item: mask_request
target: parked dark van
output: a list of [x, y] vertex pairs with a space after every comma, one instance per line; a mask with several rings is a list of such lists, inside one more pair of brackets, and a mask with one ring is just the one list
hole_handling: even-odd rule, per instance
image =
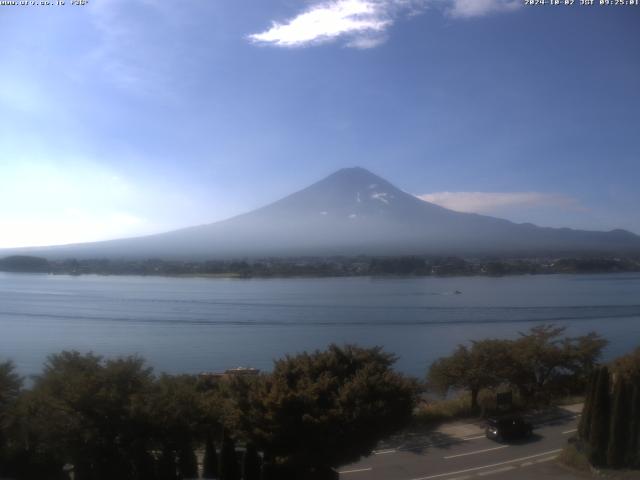
[[487, 419], [487, 426], [485, 430], [486, 437], [499, 442], [527, 438], [531, 436], [533, 431], [533, 426], [529, 423], [519, 416], [506, 416], [504, 417], [491, 417]]

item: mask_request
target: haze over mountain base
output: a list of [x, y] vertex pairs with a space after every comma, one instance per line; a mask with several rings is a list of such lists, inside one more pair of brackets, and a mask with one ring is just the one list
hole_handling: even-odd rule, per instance
[[604, 254], [640, 253], [640, 237], [624, 230], [602, 232], [539, 227], [531, 224], [519, 224], [493, 217], [453, 211], [422, 200], [399, 189], [387, 181], [362, 168], [345, 168], [308, 187], [260, 209], [219, 222], [143, 237], [63, 246], [0, 250], [0, 256], [22, 253], [50, 258], [136, 258], [199, 259], [278, 256], [395, 255], [467, 255], [532, 256], [585, 253]]

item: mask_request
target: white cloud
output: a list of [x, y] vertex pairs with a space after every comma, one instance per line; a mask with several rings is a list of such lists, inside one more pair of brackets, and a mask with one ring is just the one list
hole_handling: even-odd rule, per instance
[[542, 207], [553, 207], [568, 210], [580, 211], [584, 210], [576, 199], [565, 195], [534, 192], [437, 192], [419, 195], [418, 198], [456, 211], [478, 213], [491, 213], [513, 207], [525, 208]]
[[522, 0], [452, 0], [449, 12], [453, 17], [460, 17], [464, 18], [475, 17], [498, 12], [511, 11], [517, 9], [522, 4]]
[[463, 18], [474, 17], [504, 11], [510, 11], [519, 7], [520, 0], [327, 0], [314, 4], [299, 14], [283, 22], [272, 22], [271, 28], [259, 33], [252, 34], [247, 37], [254, 43], [284, 47], [296, 47], [314, 45], [344, 39], [347, 47], [366, 49], [378, 46], [386, 41], [388, 30], [400, 16], [409, 17], [422, 13], [431, 5], [439, 6], [452, 17]]
[[376, 34], [384, 32], [392, 22], [389, 16], [389, 2], [385, 2], [373, 0], [336, 0], [318, 4], [284, 23], [273, 22], [272, 27], [264, 32], [248, 35], [253, 42], [291, 47], [300, 46], [312, 43], [326, 42], [344, 36], [349, 36], [353, 46], [365, 49], [367, 45], [376, 46], [375, 42], [367, 42], [363, 39], [377, 38]]

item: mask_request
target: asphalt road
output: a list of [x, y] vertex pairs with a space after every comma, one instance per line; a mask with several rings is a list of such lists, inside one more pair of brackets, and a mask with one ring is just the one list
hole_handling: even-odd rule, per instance
[[570, 417], [536, 426], [533, 437], [525, 441], [501, 444], [487, 439], [482, 435], [443, 438], [435, 442], [407, 447], [398, 444], [395, 448], [380, 450], [356, 463], [344, 467], [339, 470], [341, 480], [478, 480], [485, 478], [508, 479], [535, 479], [539, 478], [565, 480], [582, 478], [557, 465], [556, 458], [570, 436], [575, 433], [577, 426], [577, 417]]

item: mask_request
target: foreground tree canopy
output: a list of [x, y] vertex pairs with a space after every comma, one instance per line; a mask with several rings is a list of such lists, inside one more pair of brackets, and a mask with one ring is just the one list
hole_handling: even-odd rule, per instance
[[428, 384], [436, 390], [445, 393], [452, 389], [468, 390], [471, 395], [471, 407], [475, 410], [478, 406], [478, 395], [481, 389], [497, 387], [501, 385], [510, 385], [516, 388], [525, 400], [539, 400], [552, 393], [571, 388], [579, 389], [583, 387], [601, 355], [603, 349], [607, 342], [594, 332], [578, 337], [563, 337], [565, 328], [551, 325], [535, 326], [515, 340], [498, 340], [490, 339], [471, 342], [470, 346], [460, 345], [451, 356], [442, 358], [433, 363], [428, 373]]
[[[333, 468], [368, 454], [382, 437], [402, 427], [410, 419], [417, 396], [416, 383], [393, 371], [394, 357], [378, 348], [339, 347], [332, 344], [328, 349], [276, 361], [273, 373], [249, 379], [226, 379], [215, 381], [188, 375], [155, 375], [140, 357], [129, 357], [107, 360], [95, 355], [66, 352], [51, 356], [29, 390], [24, 390], [12, 363], [0, 363], [0, 476], [19, 479], [67, 479], [66, 470], [73, 469], [76, 480], [150, 480], [192, 478], [198, 477], [197, 450], [204, 453], [203, 469], [207, 475], [227, 479], [257, 479], [264, 462], [265, 478], [335, 478]], [[245, 455], [236, 454], [234, 445], [242, 445]]]
[[404, 425], [410, 420], [417, 395], [417, 383], [391, 370], [396, 358], [378, 348], [366, 349], [350, 346], [343, 348], [333, 345], [327, 350], [287, 357], [276, 362], [273, 373], [253, 382], [238, 381], [235, 385], [235, 428], [265, 451], [268, 458], [286, 464], [297, 472], [308, 470], [317, 471], [351, 462], [369, 454], [380, 440]]

